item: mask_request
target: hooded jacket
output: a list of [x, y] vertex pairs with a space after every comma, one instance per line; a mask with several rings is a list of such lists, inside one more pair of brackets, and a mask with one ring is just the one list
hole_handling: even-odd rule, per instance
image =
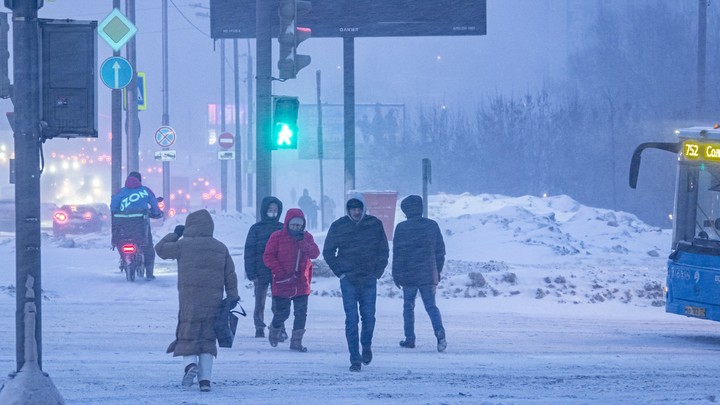
[[157, 243], [155, 247], [156, 252], [162, 259], [176, 259], [178, 263], [178, 281], [179, 311], [176, 338], [167, 349], [168, 353], [172, 352], [174, 356], [196, 355], [202, 353], [217, 355], [216, 338], [214, 327], [215, 317], [222, 307], [223, 291], [230, 301], [239, 299], [236, 274], [233, 261], [226, 246], [213, 237], [214, 225], [212, 218], [207, 210], [202, 209], [187, 215], [183, 236], [181, 240], [176, 233], [170, 233]]
[[[262, 199], [260, 212], [261, 216], [261, 220], [250, 227], [245, 243], [244, 250], [244, 265], [246, 276], [248, 280], [253, 280], [257, 279], [261, 282], [269, 283], [272, 279], [272, 275], [270, 269], [263, 263], [263, 255], [267, 242], [272, 234], [277, 231], [283, 229], [283, 224], [279, 221], [282, 213], [283, 206], [281, 201], [277, 197], [269, 196]], [[267, 216], [268, 207], [273, 203], [277, 204], [278, 208], [278, 214], [274, 219]]]
[[[276, 297], [291, 298], [297, 296], [309, 295], [313, 266], [311, 260], [319, 257], [320, 251], [311, 234], [305, 230], [305, 218], [301, 209], [293, 208], [286, 213], [283, 229], [272, 234], [267, 244], [263, 257], [265, 265], [272, 271], [272, 295]], [[289, 232], [289, 226], [290, 220], [297, 217], [303, 218], [303, 240], [296, 240]]]
[[111, 201], [110, 208], [112, 213], [127, 214], [149, 212], [150, 217], [162, 217], [162, 212], [158, 206], [158, 202], [154, 193], [148, 188], [142, 185], [141, 181], [130, 174], [126, 179], [124, 187], [116, 194], [111, 197]]
[[[354, 285], [361, 285], [369, 280], [378, 279], [382, 276], [388, 263], [389, 250], [388, 243], [382, 223], [379, 219], [367, 213], [364, 197], [359, 193], [352, 193], [346, 204], [346, 215], [333, 222], [328, 230], [323, 249], [323, 257], [335, 275], [340, 278], [347, 277]], [[354, 221], [351, 217], [347, 205], [353, 200], [358, 200], [362, 205], [362, 215], [359, 221]]]
[[445, 246], [442, 234], [438, 225], [435, 221], [422, 217], [423, 207], [422, 197], [415, 195], [410, 195], [401, 202], [401, 210], [407, 215], [407, 220], [398, 224], [395, 230], [393, 240], [393, 252], [392, 273], [395, 283], [403, 287], [408, 286], [416, 287], [426, 285], [437, 285], [444, 265], [445, 257]]

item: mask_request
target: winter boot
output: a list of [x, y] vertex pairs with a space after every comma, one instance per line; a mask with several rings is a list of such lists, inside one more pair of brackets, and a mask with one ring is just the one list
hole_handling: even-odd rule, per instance
[[200, 381], [199, 382], [199, 387], [201, 392], [209, 392], [211, 388], [209, 380], [202, 380]]
[[406, 339], [399, 342], [399, 345], [404, 348], [415, 348], [415, 341], [412, 339], [406, 338]]
[[306, 329], [293, 329], [290, 344], [290, 349], [301, 352], [307, 352], [307, 348], [302, 345], [302, 339]]
[[353, 372], [357, 372], [361, 371], [361, 365], [359, 364], [351, 364], [349, 371]]
[[447, 346], [447, 343], [444, 330], [443, 330], [436, 332], [437, 340], [437, 351], [440, 352], [446, 351], [445, 350]]
[[198, 368], [196, 363], [190, 363], [192, 364], [188, 364], [185, 368], [185, 373], [182, 380], [182, 385], [187, 387], [192, 386], [194, 380], [198, 373]]
[[255, 337], [258, 338], [264, 338], [265, 336], [264, 332], [264, 328], [256, 328], [256, 332]]
[[281, 329], [279, 328], [275, 328], [271, 325], [270, 327], [269, 325], [269, 331], [268, 336], [269, 342], [272, 347], [276, 347], [277, 346], [280, 339]]
[[371, 347], [369, 346], [363, 346], [362, 351], [362, 363], [365, 365], [369, 365], [371, 362], [373, 357]]

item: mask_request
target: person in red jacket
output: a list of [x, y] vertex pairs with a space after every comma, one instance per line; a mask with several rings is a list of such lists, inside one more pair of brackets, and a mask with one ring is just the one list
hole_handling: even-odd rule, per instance
[[276, 347], [280, 339], [283, 324], [289, 318], [291, 302], [294, 310], [294, 320], [292, 333], [290, 341], [290, 349], [295, 351], [306, 352], [307, 348], [302, 345], [302, 341], [305, 331], [308, 300], [312, 275], [312, 264], [311, 260], [319, 257], [320, 251], [311, 234], [305, 230], [306, 221], [303, 213], [300, 209], [294, 208], [288, 211], [285, 217], [283, 229], [273, 233], [267, 243], [263, 256], [264, 263], [272, 271], [272, 282], [273, 318], [269, 328], [268, 338], [271, 346]]

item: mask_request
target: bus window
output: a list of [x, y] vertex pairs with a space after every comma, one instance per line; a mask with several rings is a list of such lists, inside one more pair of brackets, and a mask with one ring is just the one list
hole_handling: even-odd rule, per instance
[[696, 238], [709, 241], [720, 242], [720, 168], [713, 166], [700, 171], [698, 174], [698, 191], [696, 211]]

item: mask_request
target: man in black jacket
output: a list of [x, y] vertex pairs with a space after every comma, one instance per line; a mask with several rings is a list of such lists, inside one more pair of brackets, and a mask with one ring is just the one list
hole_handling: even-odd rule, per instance
[[414, 315], [415, 300], [419, 290], [426, 311], [430, 318], [437, 340], [437, 351], [443, 352], [447, 345], [441, 315], [435, 301], [436, 290], [444, 264], [445, 256], [445, 247], [442, 234], [438, 225], [435, 221], [422, 217], [423, 209], [423, 201], [421, 197], [416, 195], [410, 195], [401, 202], [401, 208], [407, 217], [406, 221], [399, 223], [396, 227], [393, 239], [393, 254], [392, 273], [395, 284], [403, 290], [404, 299], [403, 314], [405, 340], [400, 342], [400, 347], [415, 348]]
[[[372, 359], [371, 346], [375, 323], [377, 281], [383, 274], [388, 263], [389, 249], [382, 222], [374, 216], [367, 215], [363, 194], [353, 193], [346, 203], [346, 215], [332, 223], [326, 237], [323, 252], [323, 257], [335, 275], [339, 277], [346, 319], [345, 329], [351, 364], [350, 371], [360, 371], [362, 364], [369, 365]], [[358, 307], [362, 324], [362, 330], [358, 338]], [[362, 354], [361, 356], [358, 344], [362, 344]]]
[[253, 317], [256, 330], [255, 337], [261, 338], [265, 337], [264, 330], [266, 326], [264, 322], [264, 315], [267, 292], [272, 279], [272, 272], [264, 265], [263, 256], [266, 245], [272, 233], [283, 228], [283, 224], [280, 220], [283, 207], [282, 202], [274, 196], [263, 197], [260, 210], [261, 220], [250, 227], [246, 240], [244, 250], [244, 262], [246, 277], [254, 283], [255, 306]]

